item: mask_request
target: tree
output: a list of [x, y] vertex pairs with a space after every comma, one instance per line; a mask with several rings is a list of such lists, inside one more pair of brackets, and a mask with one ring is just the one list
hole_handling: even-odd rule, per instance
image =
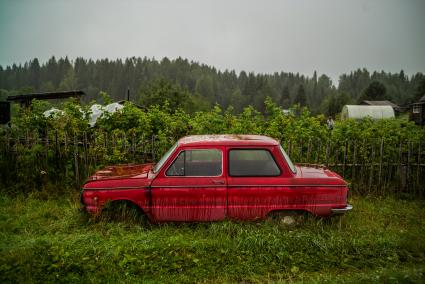
[[285, 108], [289, 107], [290, 101], [290, 93], [289, 88], [286, 84], [282, 90], [280, 98], [280, 105]]
[[378, 100], [385, 100], [387, 99], [386, 92], [386, 88], [381, 82], [377, 81], [373, 81], [363, 92], [359, 99], [359, 102], [366, 100], [373, 100], [371, 101]]
[[424, 95], [425, 97], [425, 77], [424, 76], [419, 82], [416, 88], [414, 99], [414, 102], [419, 101]]
[[39, 62], [37, 58], [34, 58], [30, 63], [29, 72], [30, 70], [30, 86], [34, 87], [37, 91], [39, 89], [40, 85], [40, 67]]
[[188, 112], [194, 112], [198, 107], [203, 108], [203, 102], [199, 100], [196, 96], [191, 95], [187, 90], [183, 90], [178, 84], [174, 84], [169, 81], [164, 79], [160, 79], [152, 83], [146, 88], [142, 88], [140, 92], [141, 100], [141, 104], [144, 106], [149, 106], [156, 105], [164, 107], [168, 107], [170, 110], [174, 111], [180, 108]]
[[59, 88], [61, 91], [74, 90], [77, 88], [77, 78], [76, 80], [74, 69], [70, 68], [67, 73], [63, 78], [59, 86]]
[[305, 87], [301, 84], [300, 84], [296, 95], [294, 99], [294, 103], [296, 104], [300, 104], [301, 106], [305, 106], [306, 104], [306, 96], [304, 88]]
[[[50, 57], [44, 64], [35, 59], [23, 64], [13, 64], [9, 66], [0, 66], [0, 88], [9, 91], [16, 91], [26, 87], [31, 87], [33, 91], [81, 89], [87, 94], [81, 99], [86, 102], [99, 98], [98, 93], [102, 90], [108, 93], [113, 100], [121, 100], [126, 97], [127, 87], [131, 90], [131, 98], [137, 99], [137, 90], [141, 86], [149, 87], [162, 78], [180, 87], [180, 91], [187, 91], [195, 108], [219, 104], [222, 109], [226, 109], [229, 105], [233, 106], [236, 113], [242, 112], [246, 106], [251, 105], [258, 110], [264, 110], [263, 100], [268, 96], [280, 105], [286, 108], [292, 103], [299, 103], [308, 107], [314, 113], [321, 111], [326, 112], [325, 100], [331, 100], [331, 94], [337, 99], [336, 92], [348, 94], [350, 101], [357, 102], [360, 98], [377, 99], [382, 99], [383, 88], [376, 92], [376, 81], [385, 86], [385, 97], [390, 99], [396, 103], [403, 105], [419, 99], [424, 93], [421, 89], [421, 80], [425, 77], [422, 72], [409, 77], [402, 70], [396, 73], [378, 72], [370, 72], [364, 68], [340, 76], [337, 91], [328, 76], [315, 71], [310, 78], [296, 73], [284, 72], [269, 74], [258, 74], [242, 71], [238, 74], [230, 70], [220, 71], [213, 67], [195, 62], [191, 62], [184, 58], [158, 60], [151, 58], [132, 58], [110, 60], [106, 58], [97, 60], [80, 58], [70, 61], [67, 57], [61, 58]], [[168, 98], [170, 103], [173, 98]]]

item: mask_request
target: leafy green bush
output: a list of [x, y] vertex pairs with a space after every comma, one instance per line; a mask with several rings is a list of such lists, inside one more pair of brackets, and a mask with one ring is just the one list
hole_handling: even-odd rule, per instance
[[[326, 118], [322, 115], [313, 116], [306, 107], [295, 106], [287, 114], [268, 97], [265, 101], [265, 115], [250, 106], [238, 114], [234, 114], [231, 107], [224, 111], [217, 105], [208, 111], [202, 111], [190, 114], [181, 109], [171, 109], [167, 100], [162, 106], [154, 105], [142, 109], [131, 103], [126, 103], [121, 111], [103, 115], [91, 129], [88, 123], [91, 105], [81, 106], [71, 99], [63, 105], [63, 113], [45, 117], [42, 112], [51, 107], [44, 102], [34, 101], [32, 109], [22, 109], [19, 115], [13, 118], [11, 129], [1, 128], [2, 136], [6, 141], [0, 145], [2, 155], [0, 163], [2, 188], [14, 192], [29, 191], [27, 184], [31, 188], [60, 188], [79, 185], [95, 169], [108, 164], [151, 161], [156, 160], [176, 141], [185, 135], [198, 134], [263, 134], [279, 139], [295, 162], [320, 163], [332, 166], [352, 182], [358, 182], [354, 170], [346, 170], [345, 165], [349, 161], [362, 165], [360, 170], [367, 170], [367, 165], [381, 163], [380, 171], [390, 172], [389, 184], [395, 180], [399, 186], [402, 182], [400, 175], [401, 168], [392, 166], [394, 162], [398, 163], [400, 158], [405, 159], [406, 153], [415, 155], [417, 160], [424, 154], [425, 147], [421, 147], [421, 141], [425, 141], [425, 129], [405, 120], [399, 119], [374, 120], [370, 119], [337, 121], [331, 132], [326, 125]], [[423, 177], [424, 169], [418, 167], [415, 173], [408, 173], [416, 179]], [[370, 177], [362, 177], [362, 183], [371, 183]], [[375, 176], [373, 167], [366, 175]]]

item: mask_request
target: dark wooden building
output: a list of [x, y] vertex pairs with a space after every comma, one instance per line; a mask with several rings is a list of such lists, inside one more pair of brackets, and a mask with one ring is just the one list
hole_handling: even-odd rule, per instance
[[7, 97], [7, 101], [21, 103], [19, 104], [23, 107], [28, 107], [31, 105], [31, 101], [34, 99], [41, 100], [48, 100], [63, 99], [71, 97], [78, 98], [76, 99], [80, 100], [81, 96], [85, 94], [83, 91], [78, 90], [74, 90], [72, 91], [57, 92], [39, 93], [34, 93], [22, 95], [11, 96]]
[[0, 101], [0, 124], [6, 124], [10, 121], [11, 113], [10, 106], [10, 102], [8, 102]]
[[425, 94], [418, 102], [411, 104], [411, 110], [410, 119], [419, 125], [425, 125]]

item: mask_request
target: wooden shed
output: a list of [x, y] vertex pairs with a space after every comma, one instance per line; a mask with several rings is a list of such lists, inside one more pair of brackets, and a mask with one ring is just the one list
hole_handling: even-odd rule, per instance
[[71, 97], [77, 98], [75, 99], [80, 100], [80, 97], [86, 94], [82, 91], [78, 90], [74, 90], [72, 91], [53, 92], [39, 93], [35, 93], [20, 95], [13, 96], [9, 96], [7, 97], [7, 101], [20, 103], [21, 107], [30, 107], [33, 99], [42, 100], [48, 100], [63, 99]]
[[411, 110], [410, 119], [414, 121], [416, 124], [421, 125], [425, 125], [425, 94], [418, 102], [411, 104]]

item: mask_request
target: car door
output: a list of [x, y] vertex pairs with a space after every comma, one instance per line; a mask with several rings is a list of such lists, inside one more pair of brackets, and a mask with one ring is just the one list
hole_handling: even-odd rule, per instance
[[228, 217], [232, 219], [250, 220], [261, 219], [265, 217], [271, 211], [277, 209], [290, 208], [294, 201], [292, 197], [294, 192], [288, 185], [292, 182], [293, 177], [288, 173], [287, 168], [281, 160], [275, 159], [275, 155], [280, 158], [280, 153], [276, 151], [276, 147], [246, 147], [242, 148], [228, 147], [227, 149], [228, 177], [227, 181], [228, 185]]
[[180, 148], [172, 159], [154, 180], [151, 186], [152, 206], [152, 214], [157, 221], [210, 221], [221, 220], [225, 218], [226, 204], [226, 182], [223, 159], [224, 148], [220, 146], [214, 146], [206, 148], [198, 147]]

